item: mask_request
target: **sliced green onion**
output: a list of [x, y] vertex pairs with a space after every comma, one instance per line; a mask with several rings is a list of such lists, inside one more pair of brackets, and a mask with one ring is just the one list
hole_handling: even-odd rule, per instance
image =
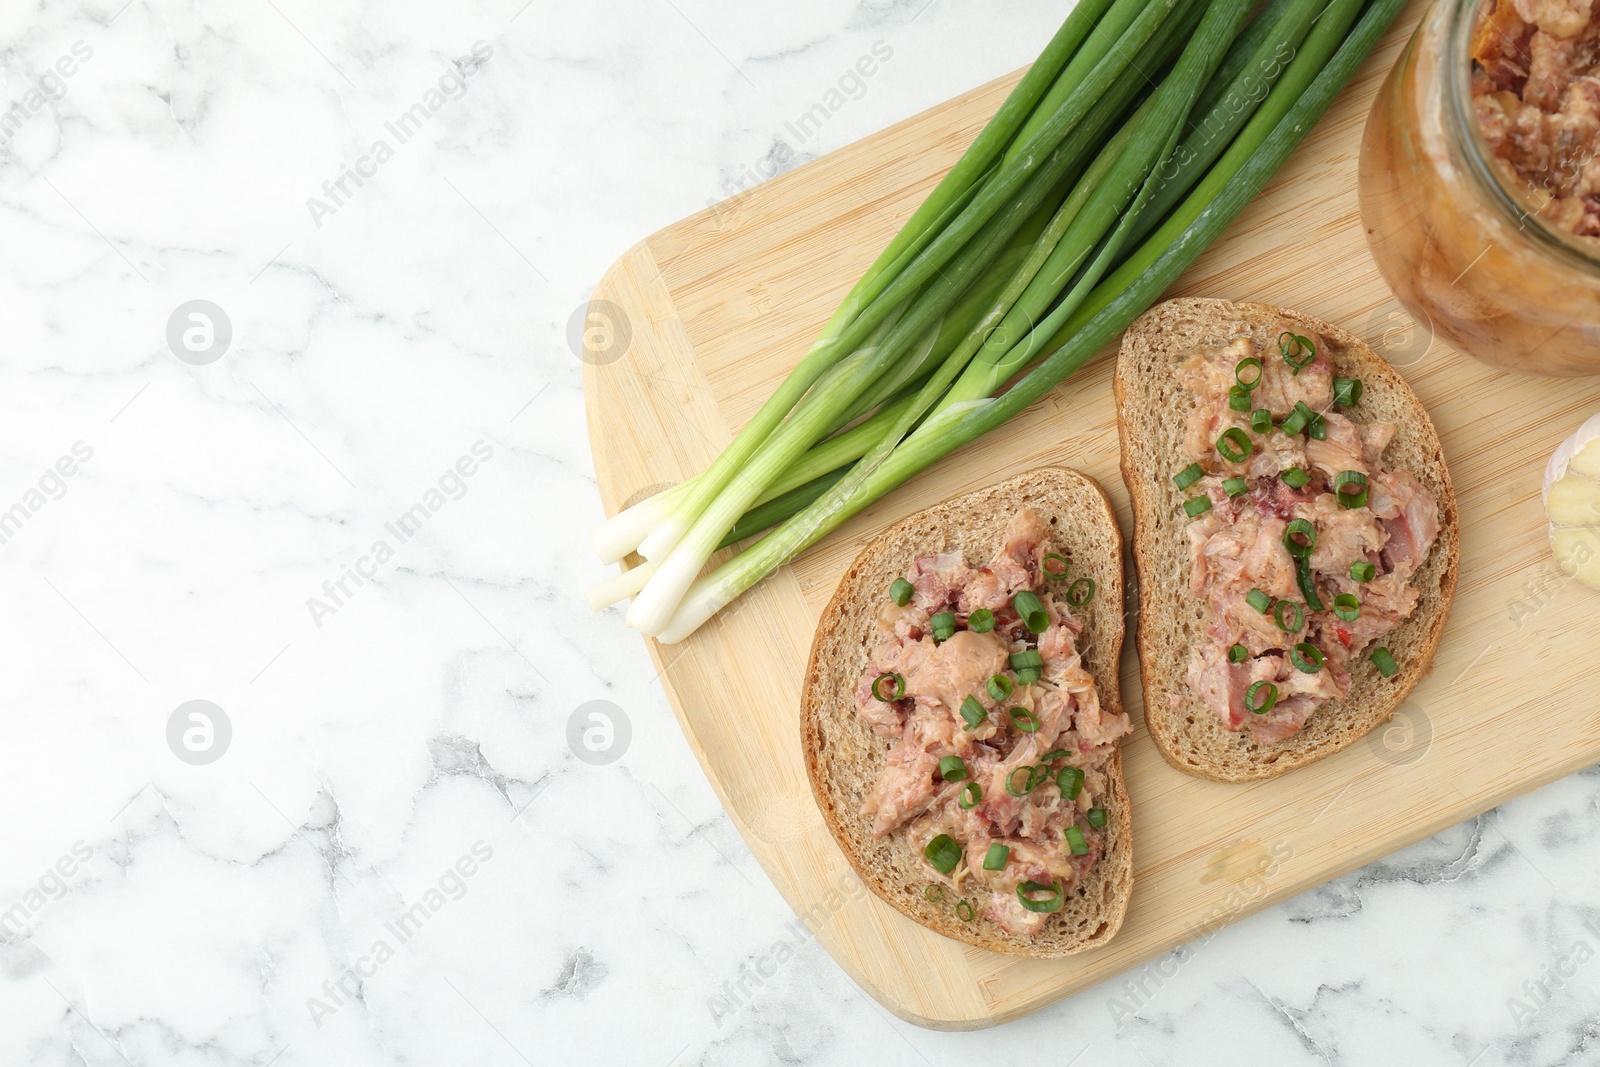
[[1204, 468], [1198, 463], [1193, 463], [1173, 476], [1173, 480], [1179, 490], [1186, 489], [1204, 476]]
[[1064, 830], [1063, 836], [1072, 854], [1076, 856], [1086, 854], [1089, 850], [1088, 845], [1080, 828], [1073, 824]]
[[1238, 427], [1230, 427], [1217, 440], [1216, 449], [1223, 459], [1231, 463], [1241, 462], [1253, 452], [1253, 445], [1247, 433]]
[[895, 580], [892, 584], [889, 591], [890, 596], [897, 605], [902, 607], [908, 604], [914, 592], [914, 585], [903, 577]]
[[1327, 430], [1326, 421], [1323, 415], [1317, 414], [1309, 421], [1308, 435], [1312, 440], [1325, 441], [1327, 437]]
[[1256, 409], [1251, 412], [1250, 423], [1251, 429], [1258, 434], [1265, 434], [1270, 432], [1273, 427], [1273, 421], [1270, 411], [1266, 409]]
[[991, 698], [997, 702], [1003, 700], [1011, 694], [1014, 687], [1012, 681], [1004, 675], [997, 674], [991, 677], [986, 684], [986, 688]]
[[951, 612], [941, 612], [933, 615], [930, 619], [930, 627], [936, 643], [941, 643], [954, 635], [956, 623], [955, 615]]
[[[1007, 774], [1005, 784], [1007, 793], [1014, 797], [1020, 797], [1028, 794], [1037, 784], [1035, 769], [1031, 767], [1019, 767]], [[1020, 788], [1016, 783], [1016, 777], [1020, 772], [1026, 776]]]
[[[1042, 884], [1030, 880], [1019, 883], [1016, 891], [1020, 902], [1024, 908], [1031, 912], [1040, 913], [1052, 913], [1060, 909], [1064, 900], [1064, 893], [1056, 883]], [[1034, 896], [1040, 893], [1051, 894], [1043, 897]]]
[[1069, 606], [1076, 608], [1085, 607], [1093, 598], [1097, 588], [1094, 578], [1083, 577], [1075, 580], [1067, 590], [1066, 599]]
[[1324, 606], [1317, 592], [1314, 575], [1310, 567], [1309, 558], [1303, 558], [1296, 561], [1296, 572], [1297, 584], [1306, 602], [1309, 611], [1319, 611], [1324, 610]]
[[1104, 808], [1097, 808], [1090, 808], [1086, 815], [1088, 821], [1092, 828], [1100, 829], [1106, 826], [1108, 819], [1108, 810]]
[[1287, 331], [1279, 335], [1278, 342], [1280, 351], [1286, 361], [1291, 367], [1294, 375], [1314, 361], [1316, 353], [1315, 348], [1310, 339]]
[[1258, 612], [1266, 614], [1271, 608], [1274, 599], [1259, 589], [1252, 588], [1246, 598], [1247, 604]]
[[[1274, 606], [1272, 614], [1279, 629], [1289, 633], [1298, 633], [1304, 626], [1304, 613], [1300, 605], [1292, 601], [1279, 599]], [[1285, 607], [1293, 609], [1292, 623], [1285, 620]]]
[[1384, 677], [1391, 677], [1398, 671], [1398, 664], [1388, 648], [1380, 647], [1373, 650], [1370, 656], [1371, 661]]
[[1232, 386], [1229, 391], [1229, 409], [1240, 412], [1247, 412], [1251, 410], [1251, 391], [1241, 386]]
[[969, 810], [977, 805], [982, 799], [982, 788], [975, 782], [969, 782], [960, 790], [958, 804], [964, 810]]
[[1042, 657], [1037, 649], [1024, 649], [1024, 650], [1010, 654], [1008, 661], [1009, 666], [1014, 670], [1037, 669], [1043, 668]]
[[1011, 603], [1029, 631], [1034, 634], [1042, 633], [1049, 626], [1049, 616], [1038, 597], [1030, 591], [1024, 589], [1015, 595]]
[[1041, 561], [1041, 569], [1044, 576], [1053, 580], [1065, 579], [1069, 572], [1069, 565], [1066, 557], [1058, 553], [1047, 553]]
[[1068, 800], [1076, 800], [1084, 784], [1084, 773], [1082, 769], [1073, 766], [1069, 766], [1062, 769], [1056, 776], [1056, 782], [1063, 796]]
[[1363, 583], [1372, 581], [1375, 576], [1375, 567], [1371, 562], [1359, 561], [1352, 564], [1349, 571], [1350, 579]]
[[1039, 681], [1042, 673], [1042, 657], [1037, 649], [1026, 649], [1008, 656], [1008, 665], [1018, 672], [1018, 685], [1029, 686]]
[[1228, 656], [1229, 663], [1236, 664], [1242, 662], [1249, 657], [1248, 649], [1242, 644], [1235, 644], [1229, 649]]
[[1333, 612], [1341, 620], [1347, 622], [1354, 622], [1360, 617], [1360, 602], [1354, 594], [1345, 593], [1337, 595], [1334, 599]]
[[964, 698], [960, 707], [960, 713], [969, 731], [975, 729], [987, 718], [987, 714], [979, 702], [969, 694]]
[[1262, 381], [1264, 370], [1262, 360], [1252, 356], [1239, 361], [1235, 369], [1235, 376], [1239, 387], [1248, 392], [1253, 391]]
[[[889, 703], [903, 698], [905, 691], [905, 681], [902, 675], [895, 673], [886, 673], [878, 676], [874, 681], [871, 688], [872, 695], [880, 702]], [[886, 682], [890, 683], [890, 687], [887, 691], [887, 696], [883, 687]]]
[[941, 758], [939, 762], [939, 772], [942, 779], [946, 781], [960, 781], [968, 776], [968, 770], [963, 758], [952, 755]]
[[1308, 642], [1302, 642], [1294, 646], [1290, 651], [1290, 659], [1292, 664], [1303, 673], [1314, 674], [1319, 672], [1324, 662], [1324, 656], [1316, 647]]
[[968, 629], [975, 633], [988, 633], [994, 628], [994, 615], [989, 609], [981, 608], [970, 613], [968, 617]]
[[[1245, 693], [1245, 703], [1247, 710], [1254, 714], [1266, 714], [1272, 709], [1276, 702], [1278, 691], [1276, 685], [1267, 681], [1258, 681], [1251, 684]], [[1258, 703], [1257, 694], [1262, 692], [1266, 694]]]
[[924, 850], [924, 855], [930, 865], [943, 874], [949, 874], [961, 860], [963, 850], [948, 834], [939, 834], [930, 840]]
[[1183, 507], [1186, 514], [1189, 518], [1196, 518], [1212, 509], [1212, 503], [1208, 495], [1197, 495], [1186, 500]]
[[1353, 379], [1334, 377], [1333, 382], [1333, 400], [1335, 405], [1346, 407], [1352, 407], [1360, 401], [1363, 393], [1363, 383], [1361, 379]]
[[1012, 707], [1008, 713], [1013, 724], [1020, 731], [1024, 733], [1035, 733], [1039, 728], [1039, 721], [1033, 713], [1021, 707]]
[[944, 891], [942, 887], [937, 884], [929, 884], [924, 891], [925, 899], [931, 902], [937, 903], [942, 901], [944, 897]]
[[1283, 544], [1291, 556], [1297, 559], [1307, 558], [1313, 553], [1317, 540], [1317, 532], [1315, 527], [1308, 519], [1296, 518], [1289, 523], [1283, 536]]
[[1302, 432], [1311, 420], [1315, 413], [1302, 401], [1298, 401], [1290, 415], [1285, 417], [1280, 427], [1284, 433], [1292, 435]]
[[975, 916], [975, 911], [972, 904], [964, 898], [957, 903], [955, 907], [956, 916], [965, 922], [971, 922]]
[[1250, 486], [1247, 479], [1235, 477], [1226, 479], [1222, 483], [1222, 487], [1229, 498], [1235, 498], [1247, 492]]
[[1072, 753], [1065, 749], [1056, 749], [1044, 754], [1041, 758], [1041, 762], [1046, 763], [1058, 758], [1063, 758], [1068, 756]]
[[1004, 869], [1009, 857], [1010, 847], [997, 843], [992, 843], [987, 851], [982, 866], [984, 870], [997, 871]]
[[1300, 489], [1309, 483], [1310, 475], [1303, 469], [1296, 467], [1292, 467], [1280, 473], [1281, 480], [1293, 489]]
[[[1346, 470], [1335, 476], [1334, 489], [1337, 499], [1341, 506], [1350, 509], [1360, 508], [1367, 504], [1369, 497], [1368, 479], [1362, 472]], [[1355, 492], [1346, 491], [1346, 486], [1356, 486]]]

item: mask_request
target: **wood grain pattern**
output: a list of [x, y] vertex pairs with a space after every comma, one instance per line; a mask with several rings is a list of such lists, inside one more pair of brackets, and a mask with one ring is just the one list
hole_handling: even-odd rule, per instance
[[[719, 798], [774, 884], [848, 974], [897, 1015], [930, 1028], [988, 1027], [1088, 987], [1251, 913], [1600, 759], [1600, 710], [1586, 679], [1600, 642], [1592, 622], [1598, 595], [1564, 579], [1551, 563], [1538, 493], [1543, 462], [1559, 440], [1600, 405], [1600, 379], [1558, 381], [1506, 375], [1469, 360], [1412, 328], [1373, 266], [1360, 230], [1354, 185], [1360, 133], [1373, 95], [1421, 13], [1413, 6], [1268, 189], [1170, 293], [1284, 304], [1348, 326], [1403, 369], [1438, 426], [1461, 499], [1463, 575], [1452, 619], [1434, 668], [1389, 727], [1335, 757], [1275, 780], [1236, 787], [1189, 778], [1163, 763], [1144, 731], [1132, 641], [1123, 665], [1124, 692], [1137, 729], [1125, 748], [1134, 806], [1136, 885], [1126, 925], [1109, 947], [1060, 961], [1028, 961], [971, 949], [920, 928], [862, 890], [821, 822], [803, 772], [796, 721], [801, 676], [816, 618], [862, 541], [909, 512], [1044, 463], [1078, 467], [1106, 486], [1128, 531], [1128, 500], [1118, 472], [1109, 358], [1093, 363], [1009, 425], [933, 467], [857, 517], [678, 646], [647, 644], [681, 724]], [[1013, 74], [656, 233], [624, 254], [595, 292], [627, 314], [633, 337], [622, 358], [585, 366], [585, 391], [598, 485], [607, 511], [703, 468], [780, 382], [850, 286], [999, 105]], [[757, 690], [744, 687], [749, 663], [765, 664]]]

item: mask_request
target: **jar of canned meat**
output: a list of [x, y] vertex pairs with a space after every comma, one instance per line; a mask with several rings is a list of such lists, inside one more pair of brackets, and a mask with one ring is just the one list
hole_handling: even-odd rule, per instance
[[1372, 252], [1386, 281], [1418, 322], [1431, 323], [1436, 335], [1467, 354], [1508, 370], [1555, 375], [1600, 374], [1600, 3], [1587, 0], [1436, 0], [1396, 64], [1369, 114], [1360, 160], [1359, 189], [1362, 220]]

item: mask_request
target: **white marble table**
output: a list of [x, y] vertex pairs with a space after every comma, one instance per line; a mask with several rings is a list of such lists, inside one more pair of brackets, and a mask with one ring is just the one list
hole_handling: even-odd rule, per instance
[[[580, 591], [608, 573], [588, 556], [583, 534], [598, 517], [570, 322], [605, 266], [636, 238], [793, 162], [828, 151], [1028, 61], [1065, 11], [1052, 2], [635, 0], [622, 3], [47, 0], [0, 10], [5, 78], [1, 124], [0, 588], [7, 603], [0, 731], [0, 1063], [9, 1065], [722, 1064], [1000, 1063], [1161, 1064], [1595, 1063], [1600, 776], [1578, 775], [1232, 928], [1177, 960], [986, 1034], [932, 1034], [896, 1020], [863, 995], [800, 928], [732, 830], [679, 734], [641, 645], [614, 611], [591, 617]], [[568, 739], [569, 716], [591, 699], [621, 707], [632, 729], [599, 765], [580, 760]]]

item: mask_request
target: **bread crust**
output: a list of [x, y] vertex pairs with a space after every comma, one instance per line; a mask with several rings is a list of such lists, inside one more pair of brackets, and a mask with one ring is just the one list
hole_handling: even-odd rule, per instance
[[[1218, 781], [1241, 782], [1273, 777], [1336, 753], [1385, 723], [1428, 672], [1445, 627], [1459, 572], [1459, 515], [1441, 443], [1424, 407], [1400, 374], [1354, 335], [1336, 326], [1292, 310], [1264, 304], [1188, 297], [1159, 304], [1140, 317], [1124, 335], [1114, 376], [1122, 467], [1134, 513], [1133, 549], [1141, 604], [1136, 635], [1147, 729], [1162, 755], [1179, 770]], [[1176, 364], [1198, 347], [1223, 344], [1245, 334], [1262, 341], [1280, 319], [1300, 324], [1324, 338], [1336, 376], [1362, 378], [1365, 388], [1357, 411], [1362, 421], [1393, 421], [1399, 429], [1385, 455], [1391, 466], [1408, 468], [1436, 498], [1441, 532], [1412, 582], [1422, 593], [1414, 613], [1384, 639], [1402, 668], [1386, 680], [1364, 655], [1351, 661], [1351, 693], [1316, 710], [1297, 734], [1279, 743], [1260, 743], [1246, 732], [1230, 733], [1184, 681], [1188, 652], [1205, 617], [1205, 607], [1187, 592], [1190, 565], [1181, 494], [1170, 477], [1182, 464], [1180, 444], [1195, 398], [1172, 373]]]
[[930, 903], [922, 893], [931, 880], [903, 830], [875, 840], [869, 819], [860, 814], [861, 803], [876, 780], [890, 746], [855, 715], [854, 692], [870, 652], [878, 640], [877, 612], [890, 584], [918, 555], [961, 551], [972, 565], [986, 564], [1000, 546], [1006, 523], [1021, 506], [1034, 507], [1050, 527], [1053, 544], [1068, 558], [1073, 577], [1094, 577], [1098, 593], [1087, 607], [1073, 610], [1086, 624], [1078, 642], [1085, 666], [1095, 677], [1102, 706], [1109, 712], [1123, 713], [1117, 670], [1124, 636], [1122, 537], [1105, 492], [1090, 477], [1066, 468], [1044, 467], [934, 506], [894, 524], [867, 545], [844, 576], [822, 616], [806, 667], [800, 726], [806, 768], [821, 814], [852, 868], [872, 891], [907, 917], [949, 938], [1008, 955], [1055, 959], [1107, 943], [1122, 925], [1132, 888], [1131, 809], [1119, 748], [1108, 759], [1107, 851], [1038, 934], [1025, 938], [1009, 934], [980, 913], [969, 923], [955, 916], [953, 899]]

